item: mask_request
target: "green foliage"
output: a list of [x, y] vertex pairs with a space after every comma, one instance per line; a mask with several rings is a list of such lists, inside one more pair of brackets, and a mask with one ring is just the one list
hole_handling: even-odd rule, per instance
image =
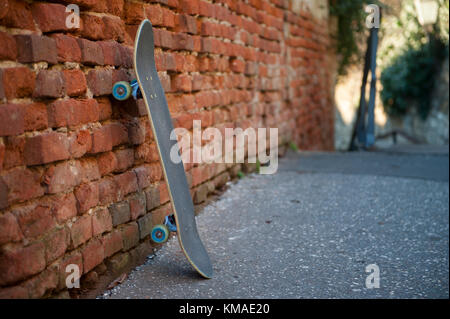
[[341, 61], [338, 69], [339, 75], [345, 75], [347, 66], [360, 62], [362, 56], [359, 44], [364, 39], [365, 32], [367, 29], [365, 25], [367, 14], [365, 10], [366, 5], [371, 4], [375, 4], [379, 5], [379, 2], [375, 0], [338, 0], [334, 1], [330, 1], [330, 15], [337, 17], [337, 40], [336, 49]]
[[240, 171], [237, 173], [237, 177], [240, 179], [244, 178], [245, 176], [245, 174], [241, 171]]
[[296, 144], [294, 144], [296, 143], [292, 141], [290, 142], [289, 143], [289, 147], [292, 151], [297, 152], [298, 152], [299, 149], [298, 148]]
[[[407, 113], [412, 107], [416, 107], [419, 115], [424, 119], [429, 115], [431, 95], [435, 81], [435, 77], [439, 72], [439, 67], [448, 52], [448, 0], [439, 0], [440, 7], [438, 23], [434, 26], [429, 38], [423, 27], [419, 23], [413, 0], [404, 0], [402, 4], [402, 9], [398, 16], [390, 22], [382, 24], [385, 35], [378, 59], [382, 71], [380, 79], [383, 87], [381, 97], [385, 111], [391, 116], [401, 116]], [[446, 24], [441, 22], [446, 20]]]
[[411, 46], [400, 55], [387, 67], [382, 71], [381, 78], [383, 89], [381, 93], [381, 97], [385, 110], [389, 115], [398, 116], [404, 115], [413, 105], [417, 107], [418, 114], [425, 120], [430, 110], [430, 99], [434, 82], [434, 76], [437, 72], [436, 67], [443, 58], [446, 52], [444, 44], [441, 41], [437, 40], [431, 43], [427, 43], [423, 44], [417, 48]]

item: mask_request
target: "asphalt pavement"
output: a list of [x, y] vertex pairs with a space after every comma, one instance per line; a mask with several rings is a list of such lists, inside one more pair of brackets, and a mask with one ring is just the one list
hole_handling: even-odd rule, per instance
[[146, 263], [136, 268], [124, 283], [101, 294], [101, 298], [449, 298], [449, 167], [448, 148], [407, 147], [374, 152], [330, 153], [289, 152], [280, 162], [277, 174], [271, 175], [252, 174], [228, 185], [228, 189], [215, 201], [205, 207], [197, 218], [198, 229], [213, 262], [214, 278], [207, 280], [199, 277], [182, 254], [177, 239], [173, 238], [153, 255], [148, 256]]

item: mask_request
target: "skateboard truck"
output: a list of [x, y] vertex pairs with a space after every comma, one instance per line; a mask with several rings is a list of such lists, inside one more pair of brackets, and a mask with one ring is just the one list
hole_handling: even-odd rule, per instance
[[135, 79], [130, 82], [130, 83], [126, 81], [122, 81], [116, 82], [113, 86], [112, 95], [113, 93], [114, 98], [120, 101], [122, 101], [126, 100], [132, 95], [134, 99], [137, 99], [142, 97], [142, 95], [137, 80]]
[[170, 232], [176, 232], [177, 230], [175, 219], [174, 215], [170, 215], [165, 217], [164, 224], [159, 224], [153, 227], [152, 231], [151, 232], [151, 238], [154, 242], [159, 244], [167, 241], [169, 236]]

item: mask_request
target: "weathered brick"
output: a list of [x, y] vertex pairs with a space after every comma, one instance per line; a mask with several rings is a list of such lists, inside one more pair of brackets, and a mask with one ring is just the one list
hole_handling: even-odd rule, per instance
[[90, 183], [83, 184], [76, 188], [74, 192], [75, 196], [77, 200], [77, 205], [78, 211], [80, 215], [87, 211], [89, 209], [96, 206], [99, 201], [99, 191], [97, 182], [92, 182]]
[[104, 23], [101, 17], [95, 16], [96, 15], [85, 14], [81, 14], [82, 23], [81, 32], [81, 36], [88, 39], [93, 40], [100, 40], [105, 39], [105, 31], [106, 31]]
[[54, 231], [46, 236], [44, 240], [45, 245], [46, 249], [46, 260], [48, 264], [60, 257], [63, 256], [70, 243], [70, 234], [67, 228], [63, 227]]
[[133, 223], [126, 224], [121, 226], [120, 229], [122, 235], [123, 245], [123, 250], [126, 251], [136, 246], [139, 242], [139, 230], [138, 226], [136, 222], [131, 222]]
[[112, 70], [108, 69], [95, 69], [88, 72], [87, 77], [87, 83], [89, 88], [94, 96], [107, 95], [112, 94]]
[[103, 52], [101, 46], [97, 43], [96, 42], [85, 39], [78, 39], [78, 44], [81, 50], [81, 62], [88, 65], [103, 65], [104, 61]]
[[113, 230], [112, 232], [107, 234], [101, 239], [103, 244], [105, 257], [109, 257], [121, 250], [122, 250], [123, 246], [123, 242], [121, 232], [117, 230]]
[[102, 208], [96, 211], [95, 211], [92, 217], [93, 236], [96, 236], [105, 232], [113, 230], [112, 229], [112, 218], [108, 209], [104, 208]]
[[30, 104], [23, 105], [24, 111], [23, 109], [24, 115], [24, 128], [26, 131], [33, 130], [39, 130], [44, 129], [48, 127], [48, 121], [47, 108], [45, 104], [41, 103], [32, 103]]
[[41, 242], [37, 242], [25, 247], [21, 245], [9, 246], [10, 245], [3, 246], [0, 250], [0, 286], [9, 285], [24, 279], [29, 276], [33, 275], [42, 271], [46, 267], [45, 254], [45, 245]]
[[115, 17], [105, 16], [102, 18], [105, 28], [104, 38], [109, 39], [115, 40], [119, 42], [124, 42], [129, 34], [126, 33], [124, 21], [119, 18]]
[[27, 165], [36, 165], [48, 163], [60, 160], [68, 159], [70, 157], [69, 148], [69, 142], [66, 134], [62, 133], [51, 132], [45, 134], [29, 137], [26, 141], [24, 152], [25, 161]]
[[112, 218], [112, 222], [114, 227], [118, 225], [123, 224], [129, 221], [131, 217], [130, 209], [129, 204], [128, 202], [119, 202], [121, 203], [116, 203], [112, 205], [108, 208]]
[[111, 123], [94, 130], [92, 135], [93, 141], [91, 152], [95, 153], [110, 151], [114, 145], [115, 146], [128, 142], [128, 135], [126, 127], [120, 123]]
[[16, 217], [23, 233], [27, 238], [31, 238], [36, 237], [43, 234], [47, 232], [56, 226], [49, 204], [44, 203], [36, 205], [33, 204], [19, 207], [14, 209], [13, 213]]
[[146, 200], [145, 193], [141, 192], [143, 193], [138, 193], [128, 199], [130, 207], [130, 211], [131, 219], [135, 220], [146, 213]]
[[89, 215], [83, 215], [71, 225], [70, 229], [71, 243], [73, 248], [75, 248], [79, 246], [89, 240], [92, 236], [92, 217]]
[[58, 268], [54, 265], [49, 267], [42, 272], [36, 276], [29, 279], [22, 283], [21, 282], [21, 286], [25, 287], [29, 293], [29, 297], [35, 299], [45, 297], [57, 287], [58, 283]]
[[16, 218], [13, 214], [9, 213], [4, 213], [6, 214], [0, 215], [0, 245], [10, 242], [16, 242], [22, 239], [23, 236]]
[[146, 197], [147, 211], [149, 211], [159, 206], [161, 202], [160, 200], [160, 196], [158, 187], [151, 187], [145, 191]]
[[69, 189], [80, 184], [81, 182], [81, 166], [79, 162], [65, 162], [50, 166], [46, 171], [42, 182], [46, 184], [46, 193], [55, 194]]
[[53, 127], [74, 126], [97, 121], [99, 118], [99, 109], [97, 101], [94, 99], [82, 99], [80, 100], [72, 99], [66, 100], [58, 100], [52, 103], [47, 106], [48, 118], [49, 126]]
[[102, 41], [97, 43], [101, 46], [104, 58], [104, 64], [107, 65], [111, 65], [118, 66], [122, 65], [122, 56], [120, 46], [116, 41]]
[[7, 1], [2, 1], [2, 7], [0, 7], [1, 11], [0, 18], [0, 23], [5, 26], [15, 28], [26, 29], [31, 30], [35, 30], [35, 26], [33, 20], [30, 4], [22, 1], [16, 0], [9, 0]]
[[129, 171], [124, 173], [117, 175], [114, 176], [114, 180], [120, 192], [121, 197], [126, 196], [126, 195], [137, 191], [138, 189], [137, 179], [136, 175], [133, 171]]
[[31, 96], [35, 88], [35, 80], [36, 76], [35, 73], [26, 67], [15, 67], [13, 68], [7, 68], [0, 71], [2, 75], [0, 78], [2, 82], [4, 94], [8, 99], [21, 98]]
[[141, 240], [145, 238], [146, 236], [150, 235], [151, 231], [153, 227], [152, 218], [151, 214], [148, 214], [138, 219], [137, 221], [139, 229], [139, 235]]
[[0, 106], [0, 136], [16, 135], [20, 134], [24, 132], [24, 110], [22, 105], [18, 104], [4, 104]]
[[[0, 180], [2, 180], [6, 189], [2, 190], [4, 191], [3, 196], [7, 196], [8, 203], [23, 201], [29, 200], [29, 199], [41, 196], [45, 193], [40, 183], [41, 176], [38, 171], [36, 171], [26, 168], [22, 167], [18, 167], [10, 170], [4, 173], [0, 176]], [[23, 187], [24, 184], [27, 187]]]
[[89, 130], [78, 130], [80, 131], [68, 132], [69, 146], [69, 151], [70, 155], [76, 158], [82, 157], [84, 155], [89, 152], [92, 147], [92, 139], [91, 134]]
[[72, 97], [75, 96], [80, 96], [85, 94], [87, 89], [87, 84], [86, 79], [83, 72], [81, 70], [77, 69], [72, 69], [74, 70], [64, 70], [63, 73], [65, 82], [65, 86], [66, 94]]
[[66, 194], [60, 194], [53, 196], [50, 200], [52, 207], [52, 213], [58, 224], [62, 224], [68, 220], [76, 216], [77, 212], [76, 199], [73, 193]]
[[82, 252], [83, 260], [83, 267], [84, 265], [83, 273], [87, 273], [102, 262], [104, 258], [104, 251], [102, 243], [99, 239], [94, 238], [83, 248]]
[[59, 31], [64, 31], [68, 29], [66, 26], [66, 7], [60, 4], [42, 3], [33, 3], [32, 8], [32, 13], [34, 18], [42, 32]]
[[115, 169], [116, 172], [123, 172], [127, 170], [128, 168], [133, 166], [134, 162], [134, 153], [133, 149], [121, 149], [114, 152], [117, 162]]
[[15, 60], [17, 56], [17, 50], [16, 43], [13, 37], [7, 33], [5, 32], [1, 32], [0, 30], [0, 43], [3, 43], [0, 47], [0, 60]]
[[36, 78], [36, 84], [33, 96], [41, 98], [56, 98], [64, 96], [65, 87], [65, 83], [62, 71], [50, 70], [41, 70], [38, 74]]
[[57, 51], [57, 60], [61, 62], [81, 62], [82, 56], [80, 47], [76, 38], [72, 36], [63, 34], [53, 34], [51, 37], [55, 40]]
[[30, 35], [15, 35], [18, 54], [18, 61], [24, 63], [28, 63], [45, 61], [51, 64], [57, 64], [57, 51], [56, 44], [55, 40], [50, 37], [32, 34]]

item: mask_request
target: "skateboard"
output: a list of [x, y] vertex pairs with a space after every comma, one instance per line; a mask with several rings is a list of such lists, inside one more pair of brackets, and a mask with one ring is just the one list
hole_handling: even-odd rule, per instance
[[122, 81], [114, 84], [113, 89], [113, 96], [119, 100], [125, 100], [131, 96], [138, 98], [142, 96], [147, 108], [148, 116], [156, 143], [162, 168], [173, 210], [173, 214], [165, 217], [165, 223], [154, 226], [151, 232], [151, 239], [156, 243], [163, 243], [168, 239], [170, 232], [176, 231], [180, 246], [187, 259], [196, 271], [205, 278], [211, 278], [213, 274], [212, 264], [205, 248], [199, 236], [195, 220], [194, 207], [182, 161], [175, 164], [170, 157], [170, 151], [174, 147], [179, 151], [177, 140], [171, 140], [170, 135], [174, 128], [163, 88], [156, 69], [154, 53], [154, 36], [151, 22], [146, 18], [140, 25], [137, 31], [134, 48], [134, 68], [137, 78], [130, 83]]

